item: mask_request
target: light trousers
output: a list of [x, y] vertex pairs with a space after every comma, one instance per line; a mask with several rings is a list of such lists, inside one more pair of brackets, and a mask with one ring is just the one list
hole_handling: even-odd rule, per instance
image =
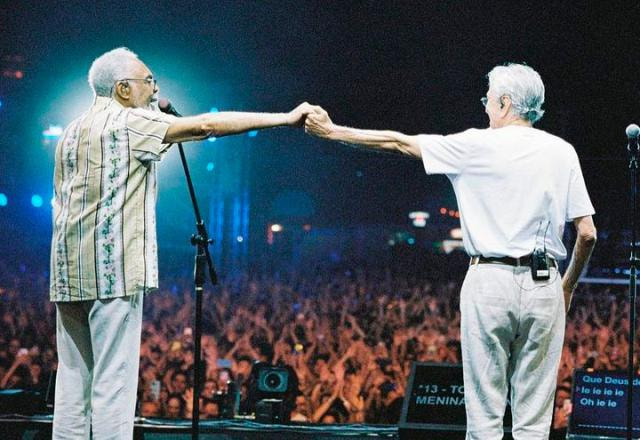
[[98, 440], [112, 439], [131, 440], [133, 436], [133, 426], [137, 389], [141, 332], [143, 293], [131, 296], [104, 300], [57, 303], [57, 332], [58, 368], [57, 372], [52, 439], [57, 440], [83, 440], [91, 438]]
[[461, 338], [467, 424], [466, 440], [499, 440], [503, 438], [503, 423], [509, 384], [511, 388], [510, 399], [513, 417], [513, 440], [548, 440], [556, 381], [563, 343], [565, 322], [564, 299], [559, 272], [552, 268], [549, 281], [532, 281], [530, 269], [499, 264], [474, 264], [469, 269], [462, 287], [460, 300], [461, 318]]

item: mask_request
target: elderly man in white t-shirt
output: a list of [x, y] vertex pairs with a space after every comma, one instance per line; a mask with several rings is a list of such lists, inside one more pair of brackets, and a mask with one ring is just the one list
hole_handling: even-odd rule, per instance
[[[518, 64], [495, 67], [488, 75], [489, 89], [482, 101], [489, 119], [490, 128], [469, 130], [448, 136], [432, 135], [411, 136], [392, 131], [362, 130], [335, 125], [320, 107], [306, 119], [306, 131], [316, 136], [385, 151], [399, 152], [422, 160], [427, 174], [445, 174], [452, 183], [458, 202], [465, 249], [472, 258], [461, 292], [461, 335], [467, 420], [467, 439], [491, 440], [503, 438], [502, 423], [510, 385], [514, 440], [548, 439], [557, 371], [564, 337], [565, 315], [580, 274], [588, 261], [596, 240], [596, 232], [592, 218], [594, 211], [587, 192], [576, 152], [570, 144], [557, 137], [532, 127], [543, 115], [544, 86], [538, 73], [530, 67]], [[558, 272], [558, 261], [568, 257], [562, 239], [565, 223], [573, 221], [577, 231], [577, 238], [569, 266], [562, 278]]]

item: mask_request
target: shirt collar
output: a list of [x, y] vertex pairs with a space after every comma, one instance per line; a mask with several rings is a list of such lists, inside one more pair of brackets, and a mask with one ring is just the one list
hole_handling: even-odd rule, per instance
[[110, 97], [100, 96], [96, 96], [94, 100], [93, 106], [98, 107], [103, 110], [111, 106], [115, 106], [115, 108], [124, 109], [124, 106], [123, 106], [116, 100]]

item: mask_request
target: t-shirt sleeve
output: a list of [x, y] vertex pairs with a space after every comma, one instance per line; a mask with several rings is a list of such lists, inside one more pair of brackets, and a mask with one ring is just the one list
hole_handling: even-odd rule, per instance
[[574, 151], [572, 161], [572, 165], [570, 171], [568, 197], [567, 201], [566, 218], [567, 222], [571, 221], [576, 218], [595, 214], [595, 211], [589, 197], [578, 158]]
[[463, 132], [447, 136], [439, 135], [418, 135], [418, 142], [425, 170], [427, 174], [439, 174], [456, 175], [462, 172], [469, 158], [469, 152], [471, 151], [480, 131], [476, 129], [470, 129]]
[[175, 120], [174, 116], [162, 113], [144, 109], [137, 108], [129, 111], [127, 116], [126, 125], [129, 141], [129, 146], [135, 157], [141, 161], [147, 161], [151, 160], [160, 161], [162, 154], [168, 150], [170, 144], [163, 143], [164, 137], [171, 123]]

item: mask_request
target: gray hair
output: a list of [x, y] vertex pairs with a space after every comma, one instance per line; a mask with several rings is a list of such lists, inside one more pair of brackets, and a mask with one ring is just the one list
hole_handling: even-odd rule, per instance
[[533, 68], [523, 64], [510, 63], [506, 65], [494, 67], [487, 75], [489, 82], [489, 87], [495, 94], [498, 98], [504, 95], [510, 96], [514, 114], [524, 119], [529, 121], [533, 124], [542, 118], [544, 111], [541, 107], [544, 102], [545, 87], [540, 76]]
[[135, 65], [135, 61], [139, 61], [138, 56], [127, 48], [122, 47], [106, 52], [94, 60], [88, 72], [88, 81], [96, 96], [111, 96], [115, 82], [121, 79], [126, 78], [131, 76], [132, 70]]

